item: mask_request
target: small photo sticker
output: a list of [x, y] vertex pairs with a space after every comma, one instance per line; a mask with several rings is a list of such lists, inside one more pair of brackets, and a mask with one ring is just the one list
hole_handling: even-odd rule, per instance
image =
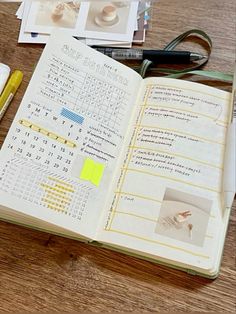
[[170, 188], [167, 188], [165, 192], [161, 207], [159, 216], [155, 231], [157, 233], [160, 235], [171, 238], [198, 246], [203, 246], [206, 235], [207, 228], [208, 224], [212, 205], [212, 201], [208, 199], [191, 194], [190, 194]]

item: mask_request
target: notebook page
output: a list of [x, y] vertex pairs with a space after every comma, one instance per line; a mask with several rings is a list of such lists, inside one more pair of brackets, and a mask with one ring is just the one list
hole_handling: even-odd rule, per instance
[[90, 237], [95, 229], [106, 195], [106, 191], [112, 177], [118, 155], [120, 151], [130, 116], [133, 110], [133, 100], [136, 96], [141, 77], [130, 69], [82, 44], [62, 31], [57, 30], [51, 37], [38, 64], [1, 151], [1, 162], [0, 171], [1, 177], [0, 194], [1, 206], [10, 208], [85, 235]]
[[179, 80], [160, 78], [143, 80], [143, 95], [138, 116], [133, 131], [126, 156], [118, 177], [118, 184], [115, 189], [110, 210], [105, 216], [102, 227], [98, 236], [98, 240], [117, 245], [147, 256], [165, 258], [170, 261], [179, 262], [209, 269], [213, 266], [214, 254], [217, 254], [217, 242], [224, 228], [224, 223], [222, 219], [222, 179], [226, 133], [229, 111], [230, 94], [204, 85]]

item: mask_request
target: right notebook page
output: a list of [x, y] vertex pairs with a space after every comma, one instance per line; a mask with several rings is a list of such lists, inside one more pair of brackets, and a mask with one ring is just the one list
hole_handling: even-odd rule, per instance
[[135, 252], [145, 256], [162, 258], [177, 263], [189, 264], [197, 268], [212, 269], [217, 252], [220, 240], [224, 233], [225, 225], [223, 218], [224, 212], [222, 206], [222, 187], [225, 146], [230, 109], [230, 93], [200, 84], [180, 80], [161, 78], [150, 78], [143, 81], [143, 92], [140, 98], [137, 118], [128, 139], [129, 143], [122, 163], [117, 175], [117, 184], [110, 202], [109, 211], [105, 213], [101, 229], [98, 236], [99, 241], [110, 243], [118, 247], [122, 247], [131, 252]]

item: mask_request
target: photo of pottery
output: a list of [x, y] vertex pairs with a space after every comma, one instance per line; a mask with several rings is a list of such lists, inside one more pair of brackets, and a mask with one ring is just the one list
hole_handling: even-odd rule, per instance
[[88, 31], [104, 32], [104, 31], [108, 32], [117, 33], [125, 33], [127, 28], [127, 24], [129, 15], [130, 6], [129, 2], [102, 2], [91, 2], [87, 18], [85, 29]]

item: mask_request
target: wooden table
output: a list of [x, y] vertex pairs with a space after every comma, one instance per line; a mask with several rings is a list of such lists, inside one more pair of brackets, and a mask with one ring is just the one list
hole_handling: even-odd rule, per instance
[[[0, 310], [13, 312], [18, 311], [84, 311], [97, 312], [112, 311], [129, 312], [134, 311], [139, 312], [177, 311], [186, 312], [201, 311], [226, 313], [235, 311], [235, 207], [235, 201], [226, 240], [220, 276], [214, 281], [187, 274], [183, 272], [103, 249], [98, 248], [68, 239], [6, 223], [0, 221]], [[152, 20], [152, 29], [147, 36], [146, 46], [160, 49], [180, 33], [193, 28], [199, 28], [205, 30], [213, 40], [213, 49], [211, 57], [205, 69], [222, 71], [232, 73], [235, 55], [236, 37], [235, 39], [236, 4], [235, 0], [160, 0], [155, 2]], [[0, 3], [0, 61], [10, 65], [12, 69], [20, 68], [24, 73], [24, 80], [0, 125], [0, 141], [2, 142], [9, 128], [43, 48], [42, 45], [17, 44], [20, 22], [14, 15], [20, 3]], [[230, 91], [231, 85], [205, 79], [204, 82]], [[193, 44], [187, 41], [187, 47], [199, 48], [198, 40]]]

